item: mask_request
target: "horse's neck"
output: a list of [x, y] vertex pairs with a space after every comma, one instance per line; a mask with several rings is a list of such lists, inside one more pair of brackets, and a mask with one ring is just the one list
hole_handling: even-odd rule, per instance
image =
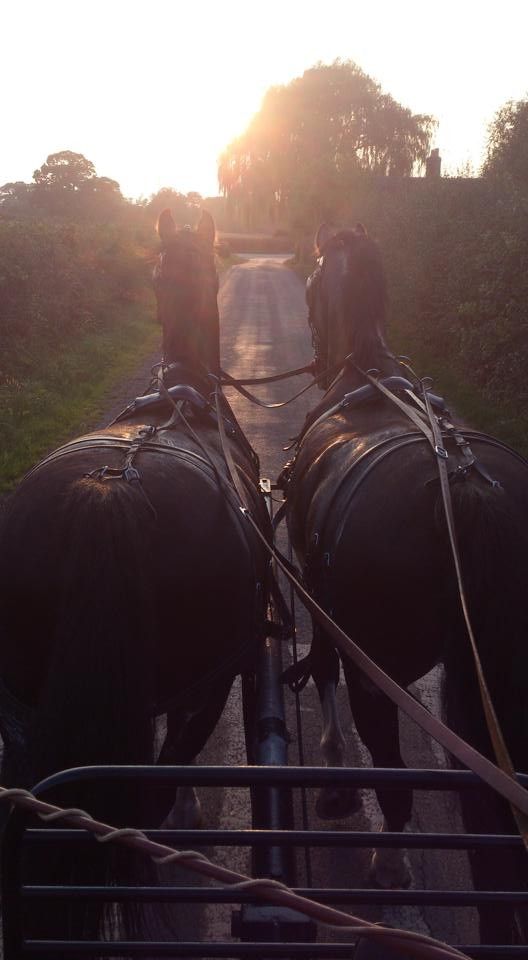
[[358, 381], [349, 385], [349, 389], [353, 389], [357, 386], [361, 386], [365, 381], [358, 371], [377, 370], [384, 376], [400, 375], [401, 371], [399, 363], [388, 348], [382, 337], [377, 333], [369, 338], [365, 338], [360, 342], [354, 342], [353, 338], [337, 340], [331, 347], [329, 355], [329, 367], [336, 366], [343, 362], [346, 358], [350, 358], [347, 367], [347, 376]]
[[210, 316], [192, 324], [176, 325], [164, 330], [163, 336], [164, 356], [167, 363], [183, 364], [191, 370], [200, 373], [205, 369], [218, 376], [220, 366], [219, 345], [219, 332], [218, 315], [211, 312]]

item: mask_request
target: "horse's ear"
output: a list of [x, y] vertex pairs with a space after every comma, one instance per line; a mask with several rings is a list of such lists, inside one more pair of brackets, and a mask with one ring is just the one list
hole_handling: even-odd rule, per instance
[[207, 246], [213, 247], [215, 239], [216, 232], [214, 220], [209, 212], [202, 209], [200, 219], [196, 228], [196, 232], [203, 240]]
[[318, 254], [320, 255], [325, 245], [332, 236], [334, 236], [335, 232], [328, 224], [322, 223], [318, 229], [315, 238], [315, 246]]
[[159, 217], [157, 227], [158, 234], [162, 242], [166, 243], [176, 232], [176, 225], [171, 212], [168, 208], [162, 211]]
[[368, 236], [366, 228], [364, 226], [361, 222], [357, 222], [355, 228], [355, 233], [359, 236], [363, 236], [367, 237]]

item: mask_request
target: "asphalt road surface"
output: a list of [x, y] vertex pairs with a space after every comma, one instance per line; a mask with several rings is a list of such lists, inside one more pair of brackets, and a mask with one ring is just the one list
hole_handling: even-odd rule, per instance
[[[312, 358], [303, 283], [277, 258], [254, 257], [229, 271], [220, 290], [222, 364], [233, 376], [262, 376], [301, 366]], [[281, 410], [266, 410], [252, 404], [233, 390], [227, 392], [236, 414], [247, 435], [261, 458], [261, 476], [275, 479], [288, 456], [282, 449], [300, 429], [307, 411], [316, 403], [320, 395], [316, 387]], [[448, 908], [367, 908], [359, 906], [351, 911], [371, 920], [419, 931], [455, 943], [477, 942], [475, 913]], [[312, 853], [311, 866], [314, 887], [368, 887], [368, 852], [341, 848]], [[464, 853], [421, 851], [408, 855], [416, 888], [453, 889], [468, 887], [468, 865]], [[220, 724], [198, 762], [242, 765], [245, 761], [239, 690], [234, 689]], [[419, 831], [441, 831], [461, 829], [456, 799], [453, 795], [416, 793], [412, 829]], [[203, 801], [207, 826], [239, 827], [250, 826], [250, 813], [245, 795], [231, 791]], [[418, 767], [444, 767], [446, 762], [444, 751], [405, 718], [400, 719], [405, 763]], [[319, 765], [320, 710], [313, 682], [301, 693], [302, 739], [306, 765]], [[322, 823], [315, 814], [315, 796], [310, 795], [307, 802], [309, 823], [314, 828], [379, 830], [382, 818], [374, 794], [364, 790], [363, 811], [344, 821]], [[339, 709], [348, 742], [346, 761], [351, 766], [370, 763], [370, 757], [356, 735], [344, 689], [339, 690]], [[267, 403], [286, 399], [311, 380], [306, 376], [254, 389]], [[202, 921], [207, 929], [206, 939], [223, 939], [229, 936], [230, 908], [208, 909]], [[430, 710], [438, 713], [440, 670], [433, 671], [412, 690]], [[289, 764], [299, 763], [299, 738], [293, 694], [285, 693], [290, 737]], [[310, 638], [309, 618], [297, 604], [297, 625], [301, 655], [308, 651]], [[248, 866], [243, 856], [221, 848], [215, 852], [215, 860], [243, 870]], [[321, 931], [320, 939], [332, 939], [335, 935]], [[299, 884], [306, 883], [301, 864]], [[365, 951], [370, 956], [383, 954]]]

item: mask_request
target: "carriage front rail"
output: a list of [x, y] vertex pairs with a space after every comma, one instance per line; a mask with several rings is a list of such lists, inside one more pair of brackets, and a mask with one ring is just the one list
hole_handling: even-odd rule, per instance
[[[32, 815], [19, 808], [10, 815], [3, 846], [2, 873], [4, 912], [4, 960], [19, 960], [31, 956], [55, 957], [62, 950], [70, 957], [96, 953], [98, 957], [131, 956], [203, 957], [351, 957], [352, 942], [317, 943], [314, 922], [293, 911], [257, 903], [255, 892], [171, 882], [165, 885], [79, 885], [28, 883], [21, 873], [21, 853], [26, 844], [68, 843], [74, 856], [89, 855], [93, 839], [85, 831], [63, 827], [35, 827]], [[333, 769], [313, 767], [167, 767], [81, 767], [50, 777], [36, 788], [35, 795], [44, 800], [55, 788], [73, 784], [103, 788], [105, 783], [118, 781], [124, 791], [146, 786], [153, 790], [189, 786], [281, 792], [331, 784], [359, 788], [374, 788], [382, 784], [396, 790], [412, 785], [414, 789], [430, 791], [483, 789], [478, 777], [468, 771], [450, 770]], [[36, 900], [125, 902], [216, 905], [228, 903], [239, 907], [232, 915], [232, 940], [223, 942], [130, 940], [109, 942], [26, 939], [24, 928], [25, 907]], [[475, 835], [444, 833], [373, 834], [366, 831], [276, 829], [220, 830], [144, 829], [148, 837], [180, 848], [231, 847], [263, 853], [275, 849], [292, 852], [306, 847], [349, 848], [394, 847], [453, 850], [483, 847], [516, 847], [523, 842], [518, 836]], [[483, 904], [492, 907], [501, 902], [528, 903], [528, 891], [416, 890], [347, 889], [292, 886], [295, 892], [319, 903], [345, 906], [355, 912], [358, 906], [413, 905], [465, 909]], [[528, 946], [455, 945], [470, 957], [528, 957]], [[376, 956], [392, 956], [387, 947], [377, 948]]]

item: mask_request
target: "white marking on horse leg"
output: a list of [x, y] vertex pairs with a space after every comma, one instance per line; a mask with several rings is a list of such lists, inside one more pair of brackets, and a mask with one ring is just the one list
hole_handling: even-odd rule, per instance
[[[379, 887], [384, 889], [407, 888], [411, 886], [412, 876], [407, 854], [404, 849], [378, 848], [372, 854], [369, 873], [371, 881]], [[382, 833], [387, 830], [387, 825], [385, 819], [381, 828]]]
[[[324, 766], [340, 768], [344, 765], [345, 738], [341, 726], [338, 714], [335, 684], [330, 680], [326, 685], [321, 699], [322, 715], [323, 722], [320, 747]], [[330, 786], [322, 789], [317, 796], [316, 807], [317, 815], [322, 819], [342, 819], [355, 813], [361, 808], [361, 801], [357, 791], [351, 788]]]
[[323, 725], [320, 745], [324, 766], [331, 767], [342, 767], [345, 745], [345, 739], [340, 722], [337, 709], [336, 688], [333, 682], [329, 681], [326, 685], [321, 701]]
[[200, 829], [203, 824], [201, 804], [195, 789], [193, 786], [180, 786], [177, 790], [175, 803], [168, 819], [172, 820], [174, 827], [182, 829]]

